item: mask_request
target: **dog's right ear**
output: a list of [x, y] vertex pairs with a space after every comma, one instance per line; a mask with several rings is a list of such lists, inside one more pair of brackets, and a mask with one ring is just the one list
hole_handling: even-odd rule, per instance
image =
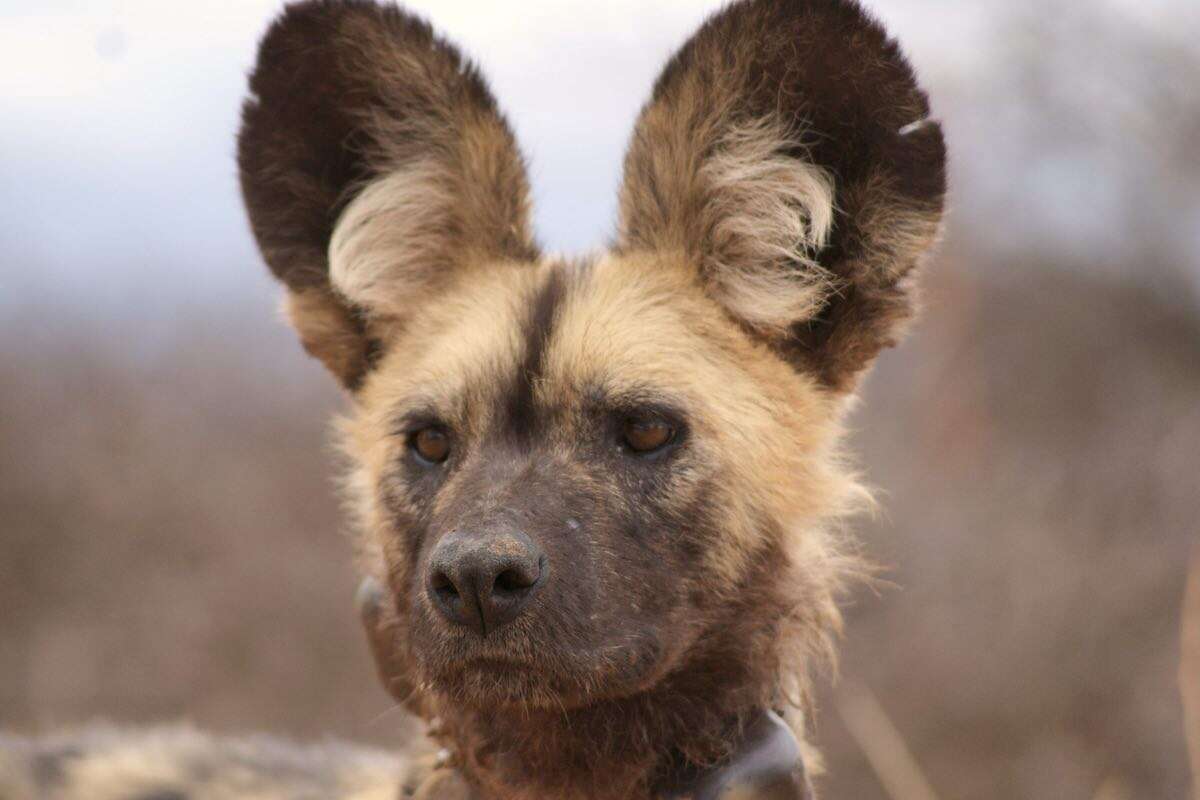
[[426, 301], [461, 270], [492, 260], [534, 260], [538, 252], [529, 229], [528, 184], [523, 161], [511, 133], [479, 71], [425, 23], [396, 8], [357, 0], [312, 0], [288, 6], [261, 41], [238, 140], [238, 162], [242, 191], [254, 234], [269, 268], [288, 288], [288, 311], [306, 349], [325, 363], [345, 387], [355, 389], [369, 370], [374, 354], [402, 324], [408, 309]]

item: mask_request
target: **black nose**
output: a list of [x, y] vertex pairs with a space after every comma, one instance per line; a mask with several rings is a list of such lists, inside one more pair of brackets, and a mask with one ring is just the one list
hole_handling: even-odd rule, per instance
[[427, 590], [435, 608], [453, 623], [470, 628], [483, 636], [515, 619], [545, 582], [548, 566], [544, 553], [524, 534], [519, 532], [483, 535], [456, 531], [445, 536], [436, 546], [430, 558], [427, 574]]

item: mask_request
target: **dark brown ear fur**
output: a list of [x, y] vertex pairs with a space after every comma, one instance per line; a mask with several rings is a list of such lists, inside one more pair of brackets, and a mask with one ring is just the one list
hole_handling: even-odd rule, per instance
[[[289, 311], [307, 349], [322, 360], [347, 387], [355, 388], [370, 364], [373, 319], [396, 316], [397, 308], [375, 308], [409, 300], [399, 295], [428, 289], [452, 264], [478, 257], [525, 259], [537, 254], [528, 225], [528, 189], [523, 163], [509, 129], [480, 73], [451, 45], [434, 35], [428, 24], [396, 8], [357, 0], [315, 0], [289, 5], [264, 36], [253, 72], [237, 148], [241, 185], [252, 228], [269, 267], [289, 288]], [[419, 241], [392, 242], [390, 256], [400, 256], [402, 275], [373, 274], [331, 281], [329, 250], [336, 223], [353, 199], [376, 181], [394, 179], [379, 195], [370, 217], [396, 216], [404, 233], [408, 209], [419, 208]]]
[[704, 281], [733, 316], [766, 336], [782, 355], [835, 390], [847, 390], [880, 349], [893, 343], [898, 324], [911, 314], [913, 299], [904, 280], [936, 236], [945, 192], [945, 149], [939, 124], [928, 120], [930, 107], [897, 43], [853, 0], [752, 0], [736, 3], [712, 17], [667, 65], [640, 117], [627, 157], [621, 197], [619, 245], [625, 249], [681, 251], [700, 268]]

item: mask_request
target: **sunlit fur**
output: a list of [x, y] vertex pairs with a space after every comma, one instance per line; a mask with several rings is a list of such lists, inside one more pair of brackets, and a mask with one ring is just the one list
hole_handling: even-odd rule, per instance
[[332, 743], [304, 746], [265, 736], [212, 737], [185, 725], [136, 730], [95, 724], [82, 730], [64, 731], [34, 742], [0, 735], [0, 796], [8, 800], [229, 800], [234, 797], [261, 800], [295, 800], [299, 798], [327, 798], [341, 800], [395, 800], [404, 771], [400, 760], [383, 753]]
[[[803, 146], [804, 130], [790, 130], [785, 122], [772, 116], [733, 123], [727, 118], [728, 108], [703, 101], [701, 86], [692, 87], [699, 102], [653, 105], [645, 111], [637, 129], [622, 195], [622, 238], [633, 246], [656, 250], [674, 250], [687, 255], [729, 312], [753, 327], [776, 333], [817, 313], [834, 287], [831, 275], [814, 258], [827, 243], [834, 216], [834, 177], [821, 167], [794, 157], [787, 149]], [[651, 198], [639, 173], [644, 169], [652, 179]]]
[[797, 320], [812, 318], [835, 288], [831, 277], [815, 259], [828, 242], [834, 216], [834, 179], [825, 170], [787, 155], [783, 150], [795, 140], [780, 124], [767, 120], [733, 127], [720, 140], [719, 150], [699, 171], [700, 179], [709, 185], [713, 198], [705, 212], [713, 217], [711, 232], [713, 252], [704, 270], [711, 278], [716, 296], [732, 314], [753, 327], [782, 332]]

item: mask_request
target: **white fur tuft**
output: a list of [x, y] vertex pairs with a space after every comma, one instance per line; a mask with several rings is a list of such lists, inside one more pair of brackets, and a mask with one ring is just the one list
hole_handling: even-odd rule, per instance
[[707, 265], [709, 278], [726, 309], [752, 327], [775, 332], [817, 313], [833, 288], [830, 276], [815, 259], [828, 240], [834, 217], [834, 183], [831, 174], [785, 151], [795, 143], [781, 124], [769, 119], [734, 127], [722, 137], [716, 154], [701, 167], [701, 181], [710, 197], [704, 213], [713, 221], [710, 229], [712, 261]]
[[337, 291], [352, 303], [377, 316], [396, 316], [424, 289], [431, 288], [446, 271], [446, 260], [453, 251], [452, 243], [447, 241], [447, 221], [455, 218], [451, 193], [453, 179], [433, 158], [411, 161], [402, 168], [367, 185], [343, 212], [334, 230], [329, 247], [330, 280]]

